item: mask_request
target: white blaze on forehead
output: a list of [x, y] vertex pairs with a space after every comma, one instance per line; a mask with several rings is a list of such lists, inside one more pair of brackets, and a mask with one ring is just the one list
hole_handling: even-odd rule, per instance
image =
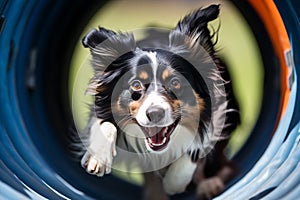
[[[151, 80], [151, 84], [154, 86], [152, 91], [148, 91], [148, 92], [146, 96], [135, 117], [139, 124], [146, 127], [157, 126], [163, 127], [171, 125], [174, 121], [172, 117], [172, 109], [169, 103], [158, 91], [158, 85], [157, 74], [158, 68], [157, 53], [152, 51], [148, 51], [150, 52], [144, 52], [143, 56], [147, 56], [150, 62], [150, 67], [151, 65], [153, 75], [153, 79]], [[165, 110], [165, 115], [163, 119], [157, 124], [152, 124], [154, 123], [150, 122], [146, 114], [147, 110], [148, 109], [153, 106], [158, 106]]]
[[147, 52], [147, 55], [151, 61], [151, 64], [153, 72], [153, 79], [154, 87], [154, 91], [157, 91], [157, 76], [158, 64], [156, 54], [156, 52]]

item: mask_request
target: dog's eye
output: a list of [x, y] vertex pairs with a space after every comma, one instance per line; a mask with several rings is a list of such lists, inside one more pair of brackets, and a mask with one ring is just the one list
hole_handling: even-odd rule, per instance
[[134, 91], [139, 91], [143, 89], [142, 83], [138, 80], [134, 80], [133, 82], [132, 80], [131, 86]]
[[141, 97], [143, 95], [139, 92], [136, 91], [132, 93], [131, 97], [134, 101], [138, 101]]
[[173, 78], [172, 80], [171, 78], [170, 84], [172, 88], [176, 89], [180, 89], [181, 87], [181, 86], [180, 82], [178, 78]]

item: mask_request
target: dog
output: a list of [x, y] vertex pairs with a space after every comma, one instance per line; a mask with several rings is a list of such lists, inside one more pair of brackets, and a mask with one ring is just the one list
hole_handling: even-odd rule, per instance
[[233, 175], [235, 171], [234, 167], [223, 153], [231, 133], [240, 122], [239, 107], [234, 95], [230, 76], [226, 66], [218, 56], [215, 48], [217, 31], [211, 32], [208, 28], [208, 23], [219, 17], [219, 5], [212, 5], [194, 11], [180, 20], [175, 28], [168, 33], [168, 39], [163, 41], [153, 41], [153, 46], [141, 47], [135, 40], [133, 34], [127, 33], [118, 33], [101, 27], [91, 30], [82, 40], [82, 45], [90, 50], [94, 72], [87, 89], [87, 93], [94, 96], [94, 103], [89, 121], [86, 128], [85, 152], [81, 160], [82, 165], [88, 173], [100, 176], [110, 173], [112, 166], [118, 157], [126, 161], [126, 152], [132, 153], [144, 172], [145, 182], [145, 199], [167, 199], [169, 195], [182, 193], [193, 188], [199, 197], [209, 199], [224, 191], [224, 185]]

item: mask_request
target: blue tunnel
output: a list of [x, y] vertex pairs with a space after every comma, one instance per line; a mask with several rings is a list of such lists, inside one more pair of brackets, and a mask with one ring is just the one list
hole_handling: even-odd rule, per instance
[[[76, 42], [88, 20], [92, 17], [94, 13], [108, 2], [99, 0], [84, 1], [16, 0], [0, 0], [0, 139], [0, 199], [142, 199], [142, 188], [112, 175], [105, 176], [100, 180], [96, 177], [88, 175], [82, 168], [79, 163], [73, 160], [68, 149], [68, 143], [69, 139], [66, 133], [70, 131], [68, 125], [73, 123], [69, 104], [68, 83], [68, 77], [70, 61]], [[274, 4], [286, 31], [289, 48], [284, 50], [282, 59], [278, 54], [278, 48], [275, 43], [283, 43], [270, 34], [270, 27], [266, 26], [262, 13], [248, 1], [232, 0], [233, 4], [239, 9], [250, 26], [258, 43], [263, 59], [265, 73], [262, 106], [257, 122], [249, 138], [242, 148], [233, 158], [238, 164], [241, 170], [235, 179], [227, 185], [226, 191], [214, 199], [220, 200], [233, 199], [268, 199], [272, 200], [279, 199], [295, 200], [300, 198], [300, 95], [298, 91], [300, 64], [300, 2], [296, 0], [285, 0], [265, 1], [270, 4]], [[173, 199], [194, 199], [193, 195], [175, 195]], [[272, 20], [271, 13], [269, 19]], [[281, 86], [286, 83], [286, 87]]]

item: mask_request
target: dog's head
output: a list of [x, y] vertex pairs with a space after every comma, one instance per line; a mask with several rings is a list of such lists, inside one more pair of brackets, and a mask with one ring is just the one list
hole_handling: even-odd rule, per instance
[[199, 115], [204, 111], [205, 103], [207, 96], [203, 88], [198, 87], [197, 91], [192, 88], [197, 86], [190, 84], [196, 81], [190, 81], [196, 77], [191, 76], [193, 70], [188, 62], [176, 55], [164, 50], [155, 49], [144, 49], [137, 51], [128, 64], [130, 66], [127, 72], [123, 75], [115, 86], [112, 97], [116, 100], [112, 109], [115, 121], [121, 126], [130, 123], [137, 123], [143, 132], [146, 138], [147, 146], [153, 150], [158, 151], [167, 147], [173, 132], [179, 124], [187, 126], [195, 132], [197, 132]]
[[[169, 33], [169, 42], [166, 46], [148, 48], [138, 47], [132, 34], [124, 33], [118, 33], [102, 28], [91, 30], [83, 39], [83, 46], [90, 48], [93, 59], [94, 75], [88, 87], [88, 93], [95, 95], [95, 112], [98, 118], [115, 123], [119, 127], [130, 124], [137, 124], [144, 133], [147, 147], [155, 151], [159, 151], [169, 146], [170, 140], [174, 131], [179, 124], [184, 126], [196, 134], [200, 141], [205, 142], [205, 131], [213, 113], [211, 102], [211, 89], [224, 81], [216, 72], [217, 68], [214, 46], [211, 35], [207, 27], [208, 22], [216, 19], [219, 13], [219, 6], [213, 5], [204, 9], [197, 10], [184, 18], [177, 24], [176, 28]], [[209, 79], [208, 83], [203, 79]]]

